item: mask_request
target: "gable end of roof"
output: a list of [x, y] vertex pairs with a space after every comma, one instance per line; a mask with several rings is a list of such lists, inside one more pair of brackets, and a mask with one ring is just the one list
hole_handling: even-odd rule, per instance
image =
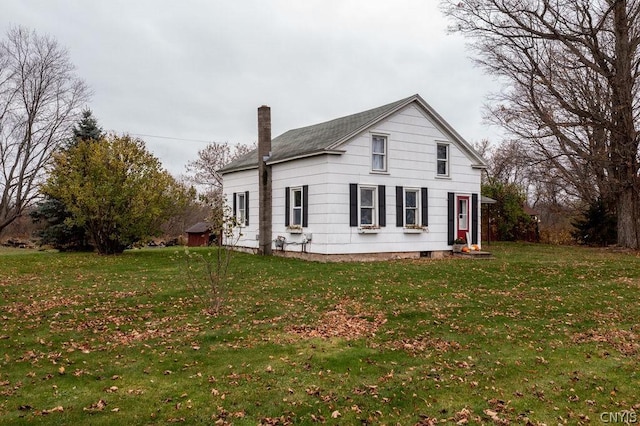
[[[372, 109], [313, 125], [290, 130], [272, 140], [272, 151], [268, 163], [273, 164], [316, 155], [340, 153], [340, 147], [354, 137], [404, 108], [411, 103], [416, 103], [425, 114], [429, 118], [462, 149], [471, 160], [474, 168], [486, 168], [486, 163], [470, 144], [466, 141], [419, 95], [415, 94], [406, 98]], [[256, 149], [237, 159], [219, 170], [221, 174], [258, 168], [258, 157]]]

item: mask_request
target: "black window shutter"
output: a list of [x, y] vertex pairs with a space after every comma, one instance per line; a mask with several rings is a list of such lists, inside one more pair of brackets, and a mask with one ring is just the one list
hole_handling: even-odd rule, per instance
[[478, 194], [472, 194], [472, 233], [471, 240], [472, 238], [471, 244], [478, 244]]
[[424, 226], [428, 226], [428, 189], [426, 188], [421, 188], [421, 225]]
[[233, 217], [236, 217], [237, 215], [237, 193], [234, 192], [233, 195], [233, 199], [232, 203], [233, 207]]
[[404, 194], [402, 186], [396, 186], [396, 227], [403, 227], [404, 223], [404, 205], [403, 201]]
[[308, 185], [303, 185], [302, 190], [302, 226], [307, 228], [308, 224]]
[[289, 226], [290, 224], [290, 187], [286, 187], [285, 190], [285, 226]]
[[358, 226], [358, 184], [350, 184], [349, 187], [350, 188], [349, 192], [350, 218], [350, 227], [354, 227]]
[[249, 191], [245, 191], [245, 225], [248, 226], [249, 224]]
[[383, 185], [378, 185], [378, 209], [379, 215], [378, 222], [380, 227], [386, 227], [386, 187]]
[[454, 193], [449, 192], [447, 196], [448, 206], [448, 245], [452, 245], [455, 238], [454, 236], [455, 228], [455, 197]]

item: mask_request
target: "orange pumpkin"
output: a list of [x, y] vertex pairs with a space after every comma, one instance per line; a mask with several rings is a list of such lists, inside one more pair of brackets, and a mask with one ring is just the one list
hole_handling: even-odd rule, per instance
[[462, 247], [461, 251], [466, 253], [470, 252], [470, 250], [468, 246], [463, 246], [465, 247]]

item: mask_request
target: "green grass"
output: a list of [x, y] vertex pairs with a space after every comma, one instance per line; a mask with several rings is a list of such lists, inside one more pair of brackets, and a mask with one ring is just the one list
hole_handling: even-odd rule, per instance
[[137, 250], [113, 257], [84, 254], [0, 251], [0, 424], [165, 424], [169, 423], [254, 425], [259, 424], [430, 424], [428, 418], [447, 423], [575, 424], [600, 423], [600, 413], [640, 409], [640, 257], [634, 252], [524, 244], [491, 244], [494, 260], [480, 261], [458, 259], [329, 264], [235, 254], [223, 314], [210, 317], [187, 289], [183, 268], [171, 249]]

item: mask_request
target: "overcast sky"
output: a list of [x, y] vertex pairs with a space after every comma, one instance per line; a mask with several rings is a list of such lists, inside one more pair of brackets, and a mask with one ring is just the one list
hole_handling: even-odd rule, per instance
[[461, 36], [446, 34], [447, 21], [440, 13], [437, 0], [226, 0], [94, 0], [0, 0], [2, 15], [0, 30], [4, 36], [9, 27], [19, 25], [53, 37], [66, 48], [79, 76], [86, 81], [94, 93], [89, 107], [105, 130], [140, 136], [169, 171], [176, 175], [184, 172], [187, 161], [194, 159], [207, 142], [254, 143], [257, 139], [257, 108], [262, 104], [271, 106], [273, 138], [290, 129], [313, 124], [379, 106], [418, 93], [471, 144], [486, 138], [496, 142], [500, 130], [482, 124], [482, 107], [488, 93], [496, 89], [494, 81], [473, 64]]

